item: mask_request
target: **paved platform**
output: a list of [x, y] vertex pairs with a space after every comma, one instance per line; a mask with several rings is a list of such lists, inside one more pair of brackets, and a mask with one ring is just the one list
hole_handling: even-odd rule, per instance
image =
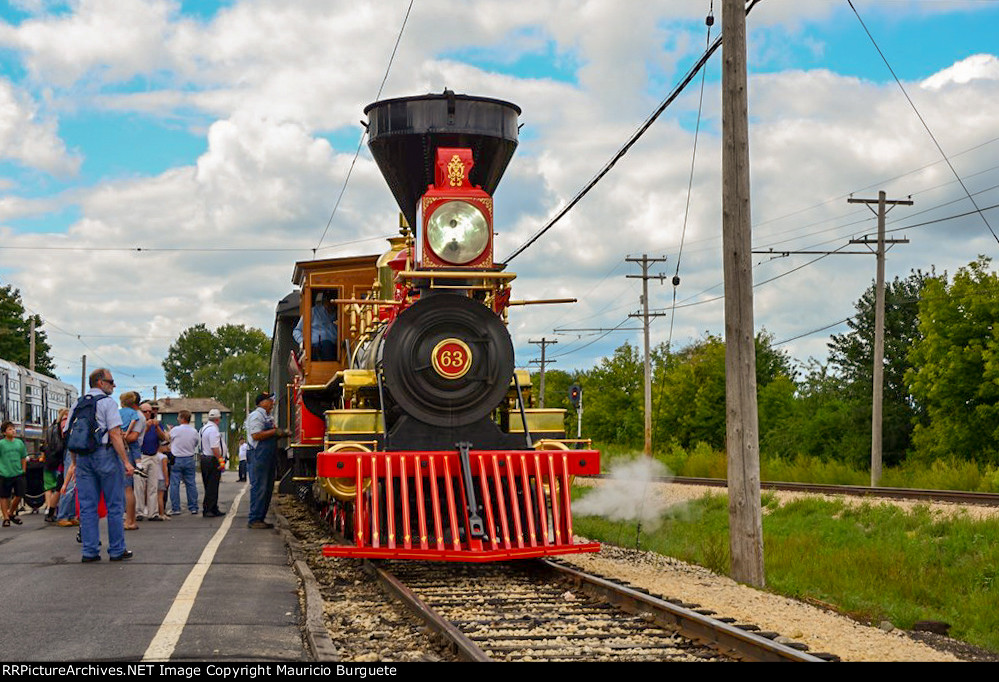
[[[43, 514], [20, 513], [23, 525], [0, 529], [0, 600], [8, 617], [0, 643], [0, 658], [4, 661], [128, 661], [151, 660], [190, 661], [307, 661], [311, 658], [303, 642], [297, 580], [283, 538], [277, 531], [247, 529], [248, 484], [238, 482], [236, 472], [225, 472], [220, 489], [220, 507], [229, 512], [223, 518], [202, 518], [186, 511], [163, 522], [142, 522], [138, 531], [126, 531], [126, 543], [136, 556], [127, 562], [109, 562], [105, 550], [100, 562], [81, 564], [81, 545], [75, 541], [76, 529], [45, 523]], [[102, 550], [107, 544], [106, 522], [101, 521]]]

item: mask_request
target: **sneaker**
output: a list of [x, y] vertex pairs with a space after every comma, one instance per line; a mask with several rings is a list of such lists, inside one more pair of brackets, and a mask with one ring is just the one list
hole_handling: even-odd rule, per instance
[[81, 562], [84, 563], [98, 562], [101, 561], [101, 557], [99, 555], [95, 556], [84, 556], [81, 558]]
[[191, 515], [199, 515], [200, 512], [197, 510], [195, 509], [190, 511]]
[[145, 519], [145, 518], [142, 514], [136, 516], [136, 521], [144, 521]]
[[248, 528], [253, 529], [274, 529], [274, 524], [263, 521], [255, 521], [248, 524]]
[[129, 550], [125, 550], [123, 553], [115, 557], [110, 557], [110, 561], [114, 562], [131, 560], [134, 556], [133, 552]]
[[148, 519], [148, 521], [153, 522], [161, 522], [165, 520], [162, 517], [158, 516], [153, 516]]
[[171, 510], [167, 512], [168, 517], [169, 516], [175, 516], [180, 515], [181, 512], [178, 510]]

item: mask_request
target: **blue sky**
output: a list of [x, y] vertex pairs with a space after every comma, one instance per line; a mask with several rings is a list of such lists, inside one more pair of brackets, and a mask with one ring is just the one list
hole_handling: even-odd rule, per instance
[[[0, 112], [0, 243], [35, 246], [258, 247], [272, 252], [147, 253], [39, 250], [30, 262], [21, 251], [0, 249], [0, 279], [20, 287], [26, 303], [54, 325], [49, 334], [65, 378], [78, 382], [80, 354], [99, 356], [145, 392], [164, 389], [160, 362], [172, 337], [197, 322], [251, 324], [269, 331], [274, 303], [289, 291], [293, 260], [308, 258], [322, 234], [360, 138], [363, 107], [374, 100], [409, 2], [404, 0], [317, 4], [268, 0], [205, 2], [158, 0], [17, 0], [0, 4]], [[707, 2], [617, 3], [416, 0], [382, 96], [393, 97], [451, 89], [515, 101], [524, 111], [520, 149], [497, 196], [498, 255], [509, 253], [598, 171], [704, 49]], [[941, 164], [937, 152], [846, 2], [763, 0], [749, 18], [755, 217], [761, 224], [753, 243], [795, 248], [853, 237], [848, 228], [818, 232], [856, 219], [845, 194], [901, 175], [884, 189], [916, 196], [919, 220], [964, 212], [967, 203]], [[624, 257], [665, 250], [669, 275], [681, 256], [683, 284], [677, 299], [704, 300], [721, 280], [717, 206], [720, 54], [709, 63], [685, 249], [679, 253], [700, 82], [695, 83], [576, 210], [515, 264], [524, 297], [580, 296], [582, 303], [555, 311], [518, 311], [510, 324], [523, 366], [537, 351], [526, 339], [554, 335], [553, 326], [614, 326], [637, 308], [637, 292]], [[999, 138], [999, 114], [992, 111], [999, 82], [999, 1], [857, 0], [854, 4], [949, 154]], [[812, 265], [756, 292], [757, 324], [782, 340], [846, 317], [873, 275], [873, 258]], [[397, 211], [365, 148], [323, 246], [369, 240], [320, 252], [328, 256], [380, 251]], [[926, 236], [890, 254], [889, 277], [917, 268], [954, 269], [997, 247], [977, 218], [921, 229]], [[558, 368], [589, 367], [637, 334], [560, 335]], [[677, 310], [673, 335], [681, 345], [722, 328], [718, 303]], [[993, 144], [954, 159], [978, 190], [999, 184]], [[809, 335], [786, 346], [797, 360], [824, 359], [827, 337], [842, 328]], [[764, 280], [803, 262], [760, 262], [756, 277]], [[663, 287], [652, 294], [656, 305], [667, 306], [673, 292]], [[992, 189], [979, 196], [981, 206], [999, 203], [999, 193]], [[666, 322], [654, 327], [654, 341], [667, 340]], [[712, 36], [721, 30], [719, 1]], [[828, 281], [850, 283], [830, 292]]]

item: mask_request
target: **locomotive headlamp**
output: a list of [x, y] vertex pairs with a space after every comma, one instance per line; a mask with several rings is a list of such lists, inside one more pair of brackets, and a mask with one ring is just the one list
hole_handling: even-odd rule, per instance
[[417, 208], [419, 230], [422, 234], [419, 267], [441, 269], [492, 268], [493, 232], [493, 201], [490, 195], [470, 183], [469, 174], [474, 165], [472, 150], [468, 148], [440, 147], [436, 149], [435, 181], [422, 196]]
[[461, 265], [471, 262], [480, 256], [489, 245], [490, 229], [487, 219], [477, 207], [465, 201], [449, 201], [436, 209], [430, 217], [427, 226], [427, 241], [434, 254], [443, 260], [456, 265]]

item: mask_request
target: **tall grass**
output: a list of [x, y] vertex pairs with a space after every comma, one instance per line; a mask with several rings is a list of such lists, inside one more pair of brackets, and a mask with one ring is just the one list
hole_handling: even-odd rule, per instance
[[[921, 462], [907, 462], [897, 467], [884, 468], [881, 485], [891, 487], [988, 492], [999, 492], [999, 467], [992, 465], [982, 466], [974, 462], [955, 460], [937, 460], [929, 464]], [[763, 480], [773, 481], [851, 485], [869, 485], [870, 474], [868, 469], [857, 469], [844, 462], [799, 455], [795, 459], [772, 458], [762, 456], [760, 468]], [[653, 454], [676, 476], [726, 478], [727, 464], [725, 453], [701, 443], [689, 450], [673, 444], [658, 448]], [[615, 460], [622, 458], [632, 459], [640, 453], [633, 448], [609, 444], [594, 444], [602, 453], [603, 470], [607, 471]]]
[[[915, 621], [924, 619], [941, 620], [952, 624], [952, 636], [999, 652], [999, 520], [972, 520], [965, 515], [940, 519], [922, 505], [909, 512], [890, 504], [849, 505], [838, 501], [804, 499], [781, 505], [768, 493], [763, 500], [768, 512], [763, 517], [765, 572], [768, 589], [793, 597], [817, 599], [834, 605], [847, 614], [875, 624], [887, 619], [898, 627], [910, 628]], [[599, 517], [575, 516], [576, 531], [589, 537], [625, 546], [635, 546], [636, 537], [643, 548], [705, 566], [724, 575], [729, 569], [727, 496], [717, 493], [669, 510], [655, 532], [638, 534], [635, 522], [612, 522]]]

